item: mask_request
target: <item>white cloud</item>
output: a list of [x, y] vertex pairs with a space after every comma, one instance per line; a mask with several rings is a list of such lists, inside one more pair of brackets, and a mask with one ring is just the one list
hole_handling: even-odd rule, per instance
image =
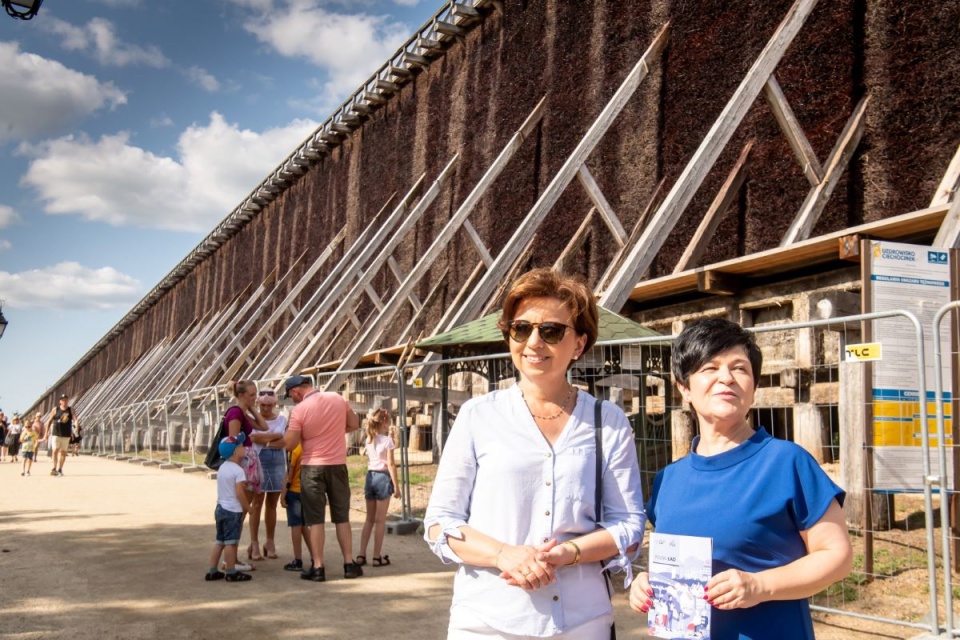
[[112, 109], [127, 102], [126, 96], [111, 83], [101, 83], [94, 77], [69, 69], [60, 63], [33, 54], [20, 52], [18, 43], [0, 41], [0, 140], [46, 136], [62, 131], [71, 123], [105, 106]]
[[151, 128], [163, 128], [173, 126], [174, 124], [173, 120], [169, 116], [165, 115], [162, 115], [157, 117], [151, 118], [149, 123]]
[[6, 205], [0, 205], [0, 229], [8, 227], [19, 220], [19, 217], [17, 213], [13, 208]]
[[283, 7], [278, 6], [247, 21], [244, 27], [262, 42], [271, 45], [280, 55], [305, 58], [327, 72], [330, 76], [323, 89], [338, 102], [354, 90], [376, 70], [410, 35], [408, 27], [385, 16], [339, 13], [327, 10], [315, 0], [291, 0]]
[[177, 144], [178, 158], [159, 156], [131, 144], [127, 133], [101, 137], [98, 142], [82, 136], [68, 136], [35, 145], [21, 145], [20, 152], [34, 157], [20, 183], [35, 188], [49, 214], [78, 215], [87, 220], [104, 222], [117, 226], [133, 226], [205, 233], [232, 210], [268, 173], [315, 129], [318, 123], [307, 120], [296, 120], [282, 127], [257, 132], [241, 129], [214, 112], [206, 126], [193, 125], [182, 133]]
[[12, 245], [9, 241], [4, 239], [0, 239], [0, 252], [7, 251], [12, 247]]
[[203, 68], [196, 66], [192, 66], [183, 72], [189, 80], [205, 91], [213, 93], [220, 89], [220, 84], [216, 77], [211, 74]]
[[123, 42], [117, 37], [114, 24], [104, 18], [93, 18], [85, 26], [76, 26], [57, 18], [52, 17], [44, 20], [42, 28], [60, 37], [60, 46], [69, 51], [78, 51], [91, 54], [103, 65], [120, 67], [134, 65], [144, 65], [157, 68], [169, 67], [170, 61], [155, 45], [144, 46]]
[[419, 2], [419, 0], [394, 0], [395, 3], [402, 6], [416, 6]]
[[82, 266], [75, 262], [65, 262], [48, 267], [16, 273], [0, 272], [0, 288], [4, 293], [4, 303], [12, 308], [69, 309], [102, 310], [128, 307], [143, 296], [142, 286], [139, 281], [110, 267], [95, 269]]

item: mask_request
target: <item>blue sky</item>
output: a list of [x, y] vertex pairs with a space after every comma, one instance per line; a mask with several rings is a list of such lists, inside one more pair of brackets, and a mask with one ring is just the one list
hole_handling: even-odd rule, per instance
[[285, 157], [444, 3], [440, 0], [202, 0], [190, 3], [143, 0], [45, 0], [37, 18], [20, 22], [0, 14], [0, 301], [9, 326], [0, 342], [0, 407], [8, 414], [28, 407], [51, 386], [215, 227]]

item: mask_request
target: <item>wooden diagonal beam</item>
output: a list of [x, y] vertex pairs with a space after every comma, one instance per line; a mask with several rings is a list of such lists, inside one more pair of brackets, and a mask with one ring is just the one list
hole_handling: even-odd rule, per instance
[[809, 191], [807, 196], [797, 215], [780, 244], [782, 248], [795, 242], [809, 238], [815, 225], [840, 177], [843, 173], [854, 153], [863, 133], [865, 111], [869, 101], [869, 96], [864, 96], [856, 106], [827, 161], [823, 180]]
[[730, 206], [739, 193], [746, 176], [746, 163], [754, 142], [750, 140], [745, 146], [723, 185], [708, 209], [702, 221], [672, 273], [678, 273], [697, 266], [709, 242]]
[[619, 246], [624, 246], [627, 238], [627, 234], [619, 219], [602, 192], [586, 165], [584, 164], [579, 169], [577, 176], [587, 192], [589, 197]]
[[804, 133], [775, 76], [772, 73], [764, 87], [764, 93], [775, 117], [790, 146], [802, 168], [804, 174], [812, 186], [818, 185], [823, 177], [823, 170], [809, 141]]
[[703, 181], [762, 89], [817, 3], [817, 0], [797, 0], [791, 8], [715, 122], [677, 181], [611, 281], [610, 287], [600, 296], [600, 304], [617, 312], [623, 307], [639, 277], [649, 267], [685, 209], [692, 200]]

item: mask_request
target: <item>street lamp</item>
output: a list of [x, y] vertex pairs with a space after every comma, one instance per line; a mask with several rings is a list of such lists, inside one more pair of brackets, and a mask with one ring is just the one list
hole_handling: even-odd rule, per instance
[[2, 337], [5, 330], [8, 324], [8, 322], [3, 315], [2, 310], [2, 303], [0, 303], [0, 337]]
[[43, 0], [0, 0], [7, 14], [12, 17], [23, 20], [31, 20], [38, 12]]

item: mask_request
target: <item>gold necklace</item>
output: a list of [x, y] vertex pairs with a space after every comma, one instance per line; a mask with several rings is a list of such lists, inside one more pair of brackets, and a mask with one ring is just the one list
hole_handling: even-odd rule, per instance
[[571, 386], [568, 389], [568, 393], [562, 405], [560, 405], [560, 410], [555, 414], [551, 416], [541, 416], [534, 413], [524, 398], [526, 405], [527, 403], [528, 410], [534, 418], [541, 420], [554, 420], [560, 417], [564, 412], [566, 407], [569, 403], [575, 392], [575, 387]]

